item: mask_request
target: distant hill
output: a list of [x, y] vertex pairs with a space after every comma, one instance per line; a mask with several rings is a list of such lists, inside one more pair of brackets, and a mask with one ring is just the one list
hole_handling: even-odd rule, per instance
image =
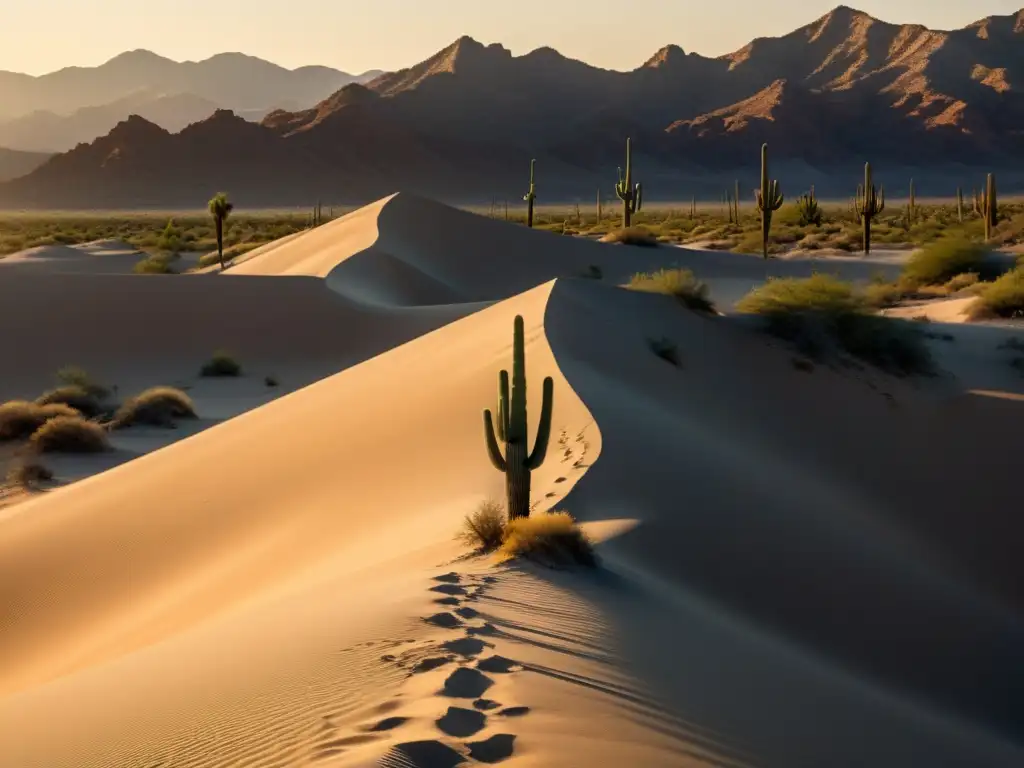
[[36, 169], [52, 156], [51, 154], [19, 151], [0, 147], [0, 182], [7, 181], [27, 174]]
[[521, 197], [529, 158], [537, 158], [540, 200], [593, 199], [598, 186], [609, 196], [626, 135], [634, 139], [634, 164], [649, 200], [720, 192], [722, 180], [756, 180], [758, 145], [770, 142], [774, 172], [792, 196], [813, 182], [821, 193], [848, 196], [864, 161], [871, 159], [881, 180], [895, 168], [902, 186], [911, 168], [920, 194], [951, 194], [955, 184], [970, 185], [985, 169], [999, 172], [1005, 191], [1024, 186], [1024, 13], [986, 18], [954, 32], [887, 23], [841, 5], [820, 18], [780, 38], [758, 38], [734, 53], [712, 59], [668, 45], [630, 73], [603, 70], [543, 48], [515, 58], [504, 48], [463, 37], [417, 66], [342, 87], [308, 108], [274, 109], [256, 126], [224, 111], [175, 135], [134, 117], [94, 143], [53, 158], [28, 177], [0, 186], [0, 203], [43, 207], [197, 205], [212, 191], [226, 188], [241, 205], [305, 205], [318, 198], [336, 203], [359, 203], [403, 188], [457, 202]]
[[299, 109], [311, 106], [350, 82], [370, 79], [380, 73], [375, 71], [357, 76], [319, 65], [289, 70], [261, 59], [239, 53], [222, 53], [200, 62], [176, 62], [142, 49], [124, 53], [97, 67], [71, 67], [37, 77], [18, 73], [0, 72], [0, 120], [9, 120], [40, 111], [67, 116], [83, 108], [103, 106], [146, 92], [153, 96], [188, 94], [242, 113], [253, 109], [265, 113], [276, 108]]

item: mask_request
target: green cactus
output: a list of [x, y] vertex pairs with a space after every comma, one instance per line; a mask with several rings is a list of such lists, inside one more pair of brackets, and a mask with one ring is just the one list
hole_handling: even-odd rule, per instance
[[734, 181], [734, 193], [733, 197], [734, 207], [734, 215], [735, 221], [738, 225], [740, 223], [739, 208], [739, 183], [738, 179]]
[[529, 188], [527, 194], [522, 198], [527, 204], [527, 226], [533, 228], [534, 204], [536, 198], [535, 189], [535, 179], [534, 175], [535, 169], [535, 159], [531, 159], [530, 168], [530, 175]]
[[876, 189], [872, 183], [872, 179], [870, 163], [868, 161], [865, 166], [864, 186], [858, 185], [855, 207], [855, 212], [862, 222], [863, 226], [863, 236], [864, 252], [867, 256], [870, 252], [870, 228], [872, 219], [881, 213], [884, 209], [884, 187]]
[[797, 200], [797, 208], [800, 218], [800, 226], [820, 226], [822, 219], [822, 212], [816, 199], [813, 186], [812, 186], [808, 194], [799, 196]]
[[909, 193], [907, 214], [908, 222], [908, 228], [914, 224], [916, 220], [916, 203], [915, 190], [913, 178], [911, 178], [909, 185]]
[[964, 219], [963, 216], [963, 196], [962, 189], [958, 186], [956, 190], [957, 210], [958, 223], [962, 224]]
[[696, 206], [695, 195], [691, 197], [690, 218], [691, 221], [696, 218]]
[[779, 188], [778, 180], [769, 180], [767, 155], [768, 145], [764, 143], [761, 149], [761, 188], [755, 191], [756, 204], [761, 216], [763, 255], [764, 259], [768, 259], [768, 242], [772, 213], [780, 208], [784, 201], [784, 197]]
[[618, 171], [618, 181], [615, 188], [617, 196], [623, 201], [623, 228], [629, 228], [631, 221], [631, 216], [642, 208], [642, 185], [639, 181], [634, 185], [632, 181], [631, 152], [631, 140], [627, 137], [626, 144], [626, 169], [624, 178], [620, 167]]
[[979, 210], [984, 220], [984, 234], [985, 240], [989, 240], [992, 235], [992, 228], [996, 225], [998, 220], [997, 199], [996, 187], [994, 174], [988, 173], [986, 179], [986, 187], [979, 201]]
[[[524, 323], [522, 316], [516, 316], [514, 322], [512, 383], [510, 399], [508, 371], [502, 370], [499, 375], [499, 398], [497, 420], [488, 409], [483, 411], [485, 439], [489, 457], [495, 469], [505, 472], [508, 513], [510, 519], [529, 517], [531, 472], [543, 464], [549, 442], [553, 400], [553, 378], [544, 378], [541, 412], [533, 450], [529, 451], [526, 394]], [[505, 444], [504, 457], [501, 452], [499, 441]]]
[[602, 200], [600, 188], [598, 188], [596, 201], [597, 203], [597, 222], [599, 225], [602, 220], [603, 216], [602, 205]]

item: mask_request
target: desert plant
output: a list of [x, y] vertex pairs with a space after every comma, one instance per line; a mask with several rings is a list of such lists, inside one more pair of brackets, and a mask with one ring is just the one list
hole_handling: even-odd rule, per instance
[[168, 219], [167, 223], [158, 241], [158, 248], [171, 254], [177, 254], [181, 249], [181, 239], [180, 234], [174, 225], [173, 219]]
[[169, 257], [165, 255], [153, 255], [145, 258], [136, 263], [133, 268], [133, 272], [137, 274], [174, 274], [174, 270], [171, 266]]
[[59, 403], [54, 403], [43, 405], [26, 401], [10, 401], [0, 405], [0, 441], [18, 440], [30, 437], [37, 430], [49, 420], [60, 417], [80, 417], [79, 412], [65, 404]]
[[822, 212], [817, 201], [812, 188], [808, 194], [797, 197], [797, 209], [799, 217], [799, 224], [801, 227], [814, 226], [820, 226], [822, 219]]
[[739, 182], [737, 178], [734, 182], [734, 190], [733, 197], [734, 215], [735, 223], [740, 224], [739, 205]]
[[84, 389], [93, 396], [101, 400], [109, 396], [110, 392], [108, 388], [98, 383], [83, 369], [77, 366], [71, 365], [59, 369], [56, 375], [58, 380], [61, 384], [80, 387]]
[[535, 159], [531, 159], [530, 168], [530, 179], [528, 192], [524, 195], [523, 199], [527, 204], [527, 226], [533, 228], [534, 206], [536, 198], [535, 189]]
[[764, 260], [768, 258], [768, 243], [772, 214], [782, 206], [784, 199], [777, 180], [769, 180], [768, 165], [768, 145], [764, 142], [761, 149], [761, 180], [760, 189], [755, 191], [756, 204], [761, 216], [762, 234], [762, 251]]
[[75, 384], [67, 385], [46, 392], [35, 401], [36, 405], [44, 406], [54, 404], [61, 404], [66, 405], [85, 416], [89, 418], [94, 418], [104, 413], [106, 409], [97, 397], [83, 386]]
[[948, 239], [930, 243], [910, 256], [904, 267], [902, 277], [905, 282], [913, 286], [942, 284], [963, 273], [983, 273], [986, 269], [986, 249], [979, 244], [962, 239]]
[[997, 196], [995, 178], [994, 174], [988, 173], [986, 179], [986, 184], [985, 189], [979, 201], [979, 211], [983, 217], [984, 225], [984, 237], [986, 241], [990, 239], [992, 234], [992, 228], [996, 226], [998, 218]]
[[218, 351], [200, 368], [200, 375], [206, 377], [235, 377], [241, 375], [241, 367], [237, 360], [228, 353], [224, 351]]
[[1000, 277], [980, 290], [977, 300], [970, 305], [969, 314], [973, 319], [981, 319], [994, 317], [1013, 318], [1024, 317], [1024, 266], [1019, 266]]
[[681, 364], [677, 346], [669, 339], [663, 337], [661, 338], [652, 338], [648, 339], [648, 346], [655, 355], [677, 367]]
[[465, 516], [462, 528], [457, 538], [465, 544], [482, 552], [489, 552], [498, 549], [502, 544], [504, 540], [507, 521], [504, 509], [496, 500], [485, 500], [471, 513]]
[[215, 195], [208, 203], [208, 209], [214, 220], [215, 225], [218, 255], [222, 272], [224, 268], [223, 252], [224, 232], [224, 225], [234, 208], [233, 204], [229, 201], [226, 193], [221, 192]]
[[618, 171], [618, 180], [615, 188], [617, 196], [623, 201], [623, 229], [629, 229], [632, 215], [641, 209], [642, 203], [642, 185], [639, 181], [634, 185], [632, 179], [631, 152], [631, 138], [626, 138], [626, 168], [624, 178], [620, 167]]
[[705, 312], [714, 312], [714, 306], [709, 297], [707, 285], [697, 280], [691, 270], [681, 269], [663, 269], [652, 273], [636, 273], [625, 286], [631, 290], [655, 293], [661, 293], [673, 296], [686, 306], [692, 309]]
[[278, 387], [279, 383], [276, 377], [268, 375], [264, 379], [264, 383], [266, 387], [271, 388]]
[[110, 425], [114, 430], [135, 425], [148, 425], [166, 427], [173, 427], [175, 418], [196, 418], [196, 413], [192, 400], [181, 390], [170, 387], [152, 387], [126, 401], [115, 414]]
[[29, 457], [19, 457], [9, 468], [6, 478], [8, 485], [28, 490], [37, 490], [45, 483], [53, 480], [54, 474], [48, 467]]
[[863, 248], [866, 255], [870, 253], [871, 221], [884, 210], [884, 187], [876, 189], [872, 183], [872, 179], [870, 163], [866, 162], [865, 166], [863, 186], [858, 185], [854, 206], [854, 210], [863, 226]]
[[[549, 440], [553, 401], [553, 379], [547, 376], [543, 382], [541, 413], [533, 450], [529, 451], [526, 399], [525, 346], [524, 319], [518, 315], [514, 319], [512, 380], [510, 397], [508, 371], [502, 370], [499, 375], [499, 400], [497, 418], [493, 418], [489, 408], [483, 411], [485, 440], [489, 457], [494, 467], [505, 473], [508, 515], [511, 520], [529, 517], [531, 472], [542, 464], [545, 458]], [[505, 445], [504, 457], [499, 446], [499, 440]]]
[[536, 560], [549, 565], [567, 565], [576, 564], [592, 567], [598, 564], [592, 544], [570, 514], [563, 511], [551, 511], [527, 518], [509, 520], [501, 550], [510, 557], [523, 557]]
[[78, 416], [58, 416], [45, 422], [30, 436], [30, 443], [33, 449], [41, 453], [57, 452], [74, 453], [94, 453], [107, 450], [109, 446], [105, 430], [95, 422], [88, 421]]
[[613, 230], [600, 238], [600, 242], [621, 244], [645, 247], [659, 247], [659, 242], [655, 236], [642, 227], [632, 226], [624, 229]]
[[961, 225], [963, 222], [963, 195], [961, 187], [958, 186], [956, 190], [956, 200], [957, 220]]
[[907, 210], [907, 229], [914, 224], [916, 220], [916, 203], [915, 188], [913, 178], [911, 178], [909, 184], [909, 192]]

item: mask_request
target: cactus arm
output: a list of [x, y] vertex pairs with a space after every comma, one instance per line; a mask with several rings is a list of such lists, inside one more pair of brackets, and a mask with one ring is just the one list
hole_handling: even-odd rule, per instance
[[507, 470], [507, 465], [505, 460], [501, 453], [495, 434], [492, 419], [492, 415], [490, 409], [485, 409], [483, 413], [485, 437], [486, 446], [489, 458], [493, 466], [498, 470], [503, 472]]
[[552, 377], [545, 377], [543, 384], [542, 407], [533, 450], [527, 460], [527, 465], [530, 470], [538, 469], [545, 460], [550, 437], [553, 402], [553, 381]]
[[639, 211], [642, 205], [642, 183], [638, 181], [635, 185], [635, 199], [634, 212]]
[[509, 421], [509, 379], [507, 370], [502, 370], [499, 375], [499, 406], [498, 439], [502, 442], [506, 442], [507, 438]]

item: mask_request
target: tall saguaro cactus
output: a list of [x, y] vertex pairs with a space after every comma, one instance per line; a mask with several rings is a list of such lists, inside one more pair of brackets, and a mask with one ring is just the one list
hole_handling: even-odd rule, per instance
[[990, 240], [993, 227], [997, 224], [998, 216], [996, 187], [994, 174], [988, 173], [986, 179], [986, 186], [980, 200], [980, 212], [984, 221], [984, 234], [985, 240]]
[[962, 224], [964, 219], [963, 214], [963, 195], [961, 187], [958, 186], [956, 190], [957, 212], [958, 223]]
[[623, 201], [623, 228], [630, 227], [632, 215], [641, 209], [642, 203], [642, 185], [639, 181], [634, 185], [632, 181], [631, 152], [631, 138], [626, 139], [626, 165], [625, 176], [623, 177], [621, 168], [618, 169], [619, 177], [615, 188], [617, 196]]
[[527, 204], [527, 226], [532, 228], [533, 224], [534, 208], [534, 203], [536, 198], [535, 189], [535, 159], [531, 159], [530, 168], [530, 178], [528, 192], [524, 195], [523, 199]]
[[784, 201], [784, 197], [779, 188], [778, 180], [769, 180], [767, 152], [768, 154], [768, 144], [764, 143], [761, 149], [761, 188], [755, 191], [756, 204], [761, 216], [763, 255], [764, 259], [768, 259], [768, 242], [772, 213], [780, 208]]
[[909, 194], [907, 214], [908, 214], [908, 227], [915, 223], [916, 213], [916, 203], [915, 188], [913, 178], [911, 178], [909, 185]]
[[[497, 420], [488, 409], [484, 411], [484, 431], [489, 458], [496, 469], [505, 472], [508, 514], [510, 519], [529, 517], [531, 472], [543, 463], [549, 443], [553, 400], [553, 378], [544, 378], [541, 412], [533, 449], [529, 451], [526, 393], [524, 324], [523, 316], [516, 316], [514, 322], [512, 381], [510, 398], [508, 370], [502, 370], [499, 375], [499, 398]], [[499, 441], [506, 445], [503, 457]]]
[[863, 225], [863, 243], [865, 256], [870, 253], [870, 229], [872, 219], [884, 210], [884, 186], [876, 190], [872, 182], [870, 162], [865, 162], [865, 173], [863, 186], [858, 185], [855, 204], [855, 212], [861, 220]]
[[739, 205], [739, 182], [737, 178], [734, 182], [734, 194], [733, 198], [735, 223], [740, 224]]

